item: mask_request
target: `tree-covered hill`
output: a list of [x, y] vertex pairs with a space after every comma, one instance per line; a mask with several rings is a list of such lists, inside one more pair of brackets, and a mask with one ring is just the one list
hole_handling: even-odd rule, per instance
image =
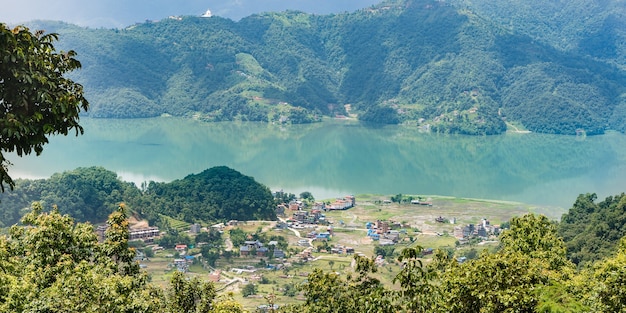
[[189, 175], [183, 179], [167, 183], [157, 183], [151, 182], [148, 186], [146, 194], [158, 198], [166, 200], [166, 206], [156, 209], [158, 213], [170, 216], [177, 216], [184, 220], [191, 222], [195, 221], [238, 220], [276, 220], [274, 199], [269, 188], [256, 182], [252, 177], [246, 176], [234, 170], [224, 166], [207, 169], [201, 173]]
[[561, 50], [589, 56], [618, 65], [623, 69], [626, 62], [626, 7], [622, 1], [590, 0], [571, 0], [567, 1], [557, 0], [513, 0], [504, 2], [482, 1], [454, 0], [457, 6], [464, 6], [507, 29], [514, 29], [518, 32]]
[[33, 202], [38, 201], [48, 210], [56, 206], [62, 214], [71, 214], [75, 219], [80, 221], [103, 222], [118, 207], [119, 203], [124, 201], [124, 195], [129, 188], [136, 188], [133, 184], [120, 181], [115, 173], [100, 167], [89, 167], [53, 174], [50, 178], [36, 180], [20, 179], [16, 180], [16, 189], [0, 194], [0, 227], [10, 226], [18, 222], [22, 215], [29, 210]]
[[50, 178], [37, 180], [18, 179], [14, 190], [0, 193], [0, 228], [14, 225], [29, 210], [33, 202], [39, 201], [45, 210], [50, 211], [56, 206], [61, 214], [69, 214], [79, 221], [102, 222], [123, 202], [129, 208], [140, 216], [150, 219], [151, 223], [158, 222], [161, 214], [178, 218], [189, 222], [204, 221], [275, 219], [273, 196], [268, 188], [253, 179], [227, 167], [215, 167], [198, 174], [168, 183], [149, 182], [142, 190], [132, 183], [121, 181], [115, 173], [100, 167], [86, 167], [52, 175]]
[[[498, 4], [485, 0], [473, 1], [390, 0], [352, 13], [315, 15], [292, 11], [253, 15], [236, 22], [223, 18], [177, 17], [134, 25], [125, 29], [87, 29], [60, 23], [33, 23], [31, 27], [61, 33], [60, 47], [77, 51], [84, 68], [74, 77], [84, 85], [91, 104], [90, 115], [94, 117], [144, 117], [168, 114], [212, 120], [244, 120], [301, 123], [317, 121], [324, 115], [357, 113], [363, 121], [379, 123], [407, 123], [428, 126], [437, 131], [473, 134], [497, 134], [506, 130], [505, 121], [519, 122], [533, 132], [572, 134], [582, 130], [589, 134], [599, 134], [609, 129], [626, 130], [626, 49], [623, 43], [625, 18], [623, 5], [601, 5], [600, 0], [554, 1], [516, 1]], [[351, 104], [352, 112], [346, 112], [345, 104]]]
[[563, 237], [567, 248], [568, 258], [577, 264], [588, 264], [606, 257], [614, 251], [619, 242], [622, 237], [626, 236], [626, 194], [622, 193], [621, 195], [607, 197], [604, 201], [596, 202], [597, 194], [590, 194], [580, 195], [568, 213], [564, 214], [559, 225], [559, 235]]

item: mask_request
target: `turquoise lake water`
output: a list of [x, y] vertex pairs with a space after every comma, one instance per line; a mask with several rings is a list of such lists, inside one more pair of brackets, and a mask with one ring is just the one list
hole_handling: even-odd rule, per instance
[[353, 121], [333, 120], [311, 125], [278, 126], [261, 123], [205, 123], [187, 119], [163, 118], [119, 120], [103, 119], [81, 119], [86, 134], [78, 137], [53, 137], [41, 156], [17, 157], [13, 155], [7, 156], [14, 165], [9, 169], [13, 177], [35, 178], [48, 177], [54, 173], [86, 166], [102, 166], [119, 174], [124, 180], [138, 182], [153, 180], [170, 181], [215, 166], [226, 165], [254, 178], [274, 190], [283, 189], [297, 194], [309, 190], [318, 199], [353, 194], [369, 193], [386, 194], [442, 195], [515, 201], [545, 206], [569, 208], [579, 193], [596, 192], [600, 198], [626, 191], [626, 135], [616, 133], [584, 138], [554, 135], [509, 133], [498, 136], [481, 137], [424, 133], [417, 129], [397, 126], [367, 127]]

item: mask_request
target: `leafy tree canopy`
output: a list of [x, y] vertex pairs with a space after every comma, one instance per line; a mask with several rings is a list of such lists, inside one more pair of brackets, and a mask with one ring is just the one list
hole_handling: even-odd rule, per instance
[[167, 207], [158, 207], [154, 208], [158, 213], [173, 216], [183, 215], [181, 217], [187, 221], [200, 220], [210, 221], [221, 220], [276, 220], [274, 199], [269, 188], [257, 182], [251, 177], [243, 175], [237, 171], [224, 166], [207, 169], [201, 173], [190, 175], [181, 180], [176, 180], [169, 183], [150, 183], [147, 192], [151, 196], [161, 198], [168, 202]]
[[190, 279], [176, 271], [165, 289], [150, 283], [146, 272], [140, 270], [138, 262], [134, 261], [135, 251], [128, 246], [128, 228], [125, 209], [121, 207], [109, 216], [105, 242], [99, 243], [92, 225], [85, 223], [76, 223], [67, 215], [61, 215], [57, 209], [47, 213], [42, 212], [42, 205], [35, 203], [31, 212], [24, 216], [22, 224], [11, 227], [9, 236], [0, 236], [0, 312], [7, 312], [163, 312], [195, 312], [199, 313], [224, 312], [243, 312], [243, 307], [228, 296], [217, 297], [214, 285], [196, 278]]
[[602, 201], [596, 203], [597, 195], [593, 193], [579, 196], [570, 210], [562, 216], [558, 229], [559, 235], [563, 237], [567, 248], [567, 256], [573, 262], [580, 265], [602, 259], [614, 251], [619, 242], [622, 237], [626, 236], [626, 195], [622, 194], [608, 197]]
[[20, 217], [30, 206], [32, 202], [40, 201], [44, 211], [50, 211], [56, 206], [61, 214], [69, 214], [78, 221], [90, 221], [95, 223], [104, 222], [109, 214], [115, 211], [120, 202], [124, 201], [126, 193], [132, 194], [132, 190], [137, 188], [131, 183], [122, 182], [115, 173], [100, 167], [87, 167], [54, 174], [49, 179], [41, 180], [16, 180], [14, 190], [1, 194], [2, 208], [0, 212], [3, 216], [4, 226], [9, 226], [18, 222]]
[[[117, 174], [101, 167], [88, 167], [51, 175], [50, 179], [36, 180], [16, 180], [15, 190], [0, 194], [1, 205], [0, 210], [0, 227], [5, 227], [17, 223], [22, 215], [28, 211], [32, 202], [41, 201], [44, 211], [50, 211], [56, 206], [60, 212], [69, 214], [79, 221], [88, 221], [98, 223], [105, 221], [108, 215], [114, 211], [120, 203], [126, 203], [128, 209], [142, 217], [147, 218], [150, 224], [166, 226], [161, 214], [189, 222], [201, 221], [246, 220], [262, 219], [275, 220], [274, 198], [268, 188], [253, 179], [227, 167], [218, 167], [168, 183], [150, 182], [144, 193], [135, 184], [121, 181]], [[179, 236], [173, 236], [172, 241], [180, 240]]]
[[8, 173], [9, 162], [2, 153], [15, 152], [19, 156], [27, 155], [34, 151], [38, 156], [43, 150], [43, 146], [48, 142], [48, 136], [59, 134], [67, 135], [71, 130], [75, 130], [76, 135], [84, 133], [78, 122], [81, 109], [86, 111], [89, 105], [83, 94], [83, 86], [66, 77], [67, 73], [81, 67], [74, 51], [57, 52], [53, 44], [58, 38], [57, 33], [46, 34], [42, 31], [32, 32], [26, 27], [7, 28], [6, 24], [0, 23], [0, 190], [4, 191], [5, 183], [12, 189], [15, 185]]

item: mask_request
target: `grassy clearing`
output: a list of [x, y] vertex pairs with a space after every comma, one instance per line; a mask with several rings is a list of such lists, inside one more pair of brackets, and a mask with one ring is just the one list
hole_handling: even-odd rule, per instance
[[184, 231], [189, 230], [189, 228], [191, 224], [180, 220], [175, 219], [171, 217], [163, 215], [160, 215], [160, 217], [165, 219], [170, 226], [171, 227], [179, 231]]

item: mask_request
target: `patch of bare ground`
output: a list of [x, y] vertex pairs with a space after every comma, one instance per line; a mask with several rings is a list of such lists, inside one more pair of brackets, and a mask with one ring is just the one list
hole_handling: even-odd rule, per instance
[[130, 216], [129, 219], [129, 224], [131, 229], [136, 229], [145, 228], [149, 227], [147, 220], [139, 220], [134, 216]]

